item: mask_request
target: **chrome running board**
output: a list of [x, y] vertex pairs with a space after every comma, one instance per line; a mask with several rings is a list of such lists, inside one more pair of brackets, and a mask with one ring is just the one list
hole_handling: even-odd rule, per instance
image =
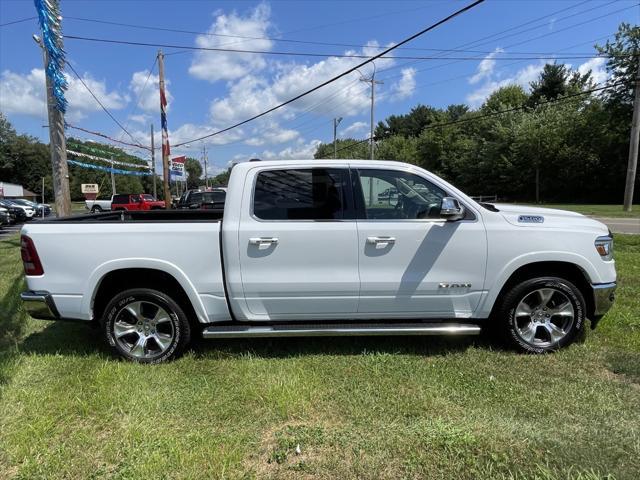
[[480, 333], [480, 327], [474, 324], [442, 323], [396, 324], [337, 324], [297, 324], [254, 326], [242, 325], [209, 326], [202, 331], [203, 338], [238, 338], [261, 337], [297, 337], [320, 336], [380, 336], [403, 335], [476, 335]]

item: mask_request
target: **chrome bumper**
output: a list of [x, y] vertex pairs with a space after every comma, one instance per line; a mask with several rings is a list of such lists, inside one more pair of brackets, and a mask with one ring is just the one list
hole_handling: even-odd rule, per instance
[[20, 294], [20, 296], [23, 302], [25, 309], [30, 316], [37, 319], [52, 320], [58, 320], [60, 317], [52, 297], [49, 292], [43, 291], [27, 291]]
[[597, 318], [602, 317], [611, 307], [615, 299], [615, 291], [617, 287], [616, 281], [611, 283], [592, 285], [594, 302], [594, 310], [593, 315]]

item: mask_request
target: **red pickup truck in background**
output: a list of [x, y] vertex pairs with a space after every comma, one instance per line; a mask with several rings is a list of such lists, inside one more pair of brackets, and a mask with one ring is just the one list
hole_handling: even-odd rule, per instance
[[120, 211], [124, 210], [131, 211], [143, 211], [161, 209], [165, 209], [165, 202], [156, 200], [151, 194], [118, 194], [113, 196], [111, 207], [111, 211]]

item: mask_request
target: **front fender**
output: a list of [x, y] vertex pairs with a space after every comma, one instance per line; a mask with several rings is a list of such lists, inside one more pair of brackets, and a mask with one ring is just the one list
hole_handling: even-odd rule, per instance
[[504, 286], [514, 273], [520, 268], [531, 264], [543, 262], [556, 262], [569, 263], [579, 267], [590, 283], [595, 284], [605, 282], [596, 268], [591, 261], [579, 254], [571, 252], [547, 251], [542, 251], [523, 254], [514, 258], [506, 264], [503, 267], [494, 277], [492, 283], [488, 277], [485, 285], [486, 293], [478, 308], [477, 317], [484, 318], [488, 317], [498, 297]]

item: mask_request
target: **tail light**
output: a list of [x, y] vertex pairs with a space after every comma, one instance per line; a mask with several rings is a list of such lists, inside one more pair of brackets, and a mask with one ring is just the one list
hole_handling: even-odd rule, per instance
[[23, 262], [25, 273], [28, 276], [36, 276], [43, 275], [44, 271], [32, 239], [25, 235], [21, 235], [21, 255]]

